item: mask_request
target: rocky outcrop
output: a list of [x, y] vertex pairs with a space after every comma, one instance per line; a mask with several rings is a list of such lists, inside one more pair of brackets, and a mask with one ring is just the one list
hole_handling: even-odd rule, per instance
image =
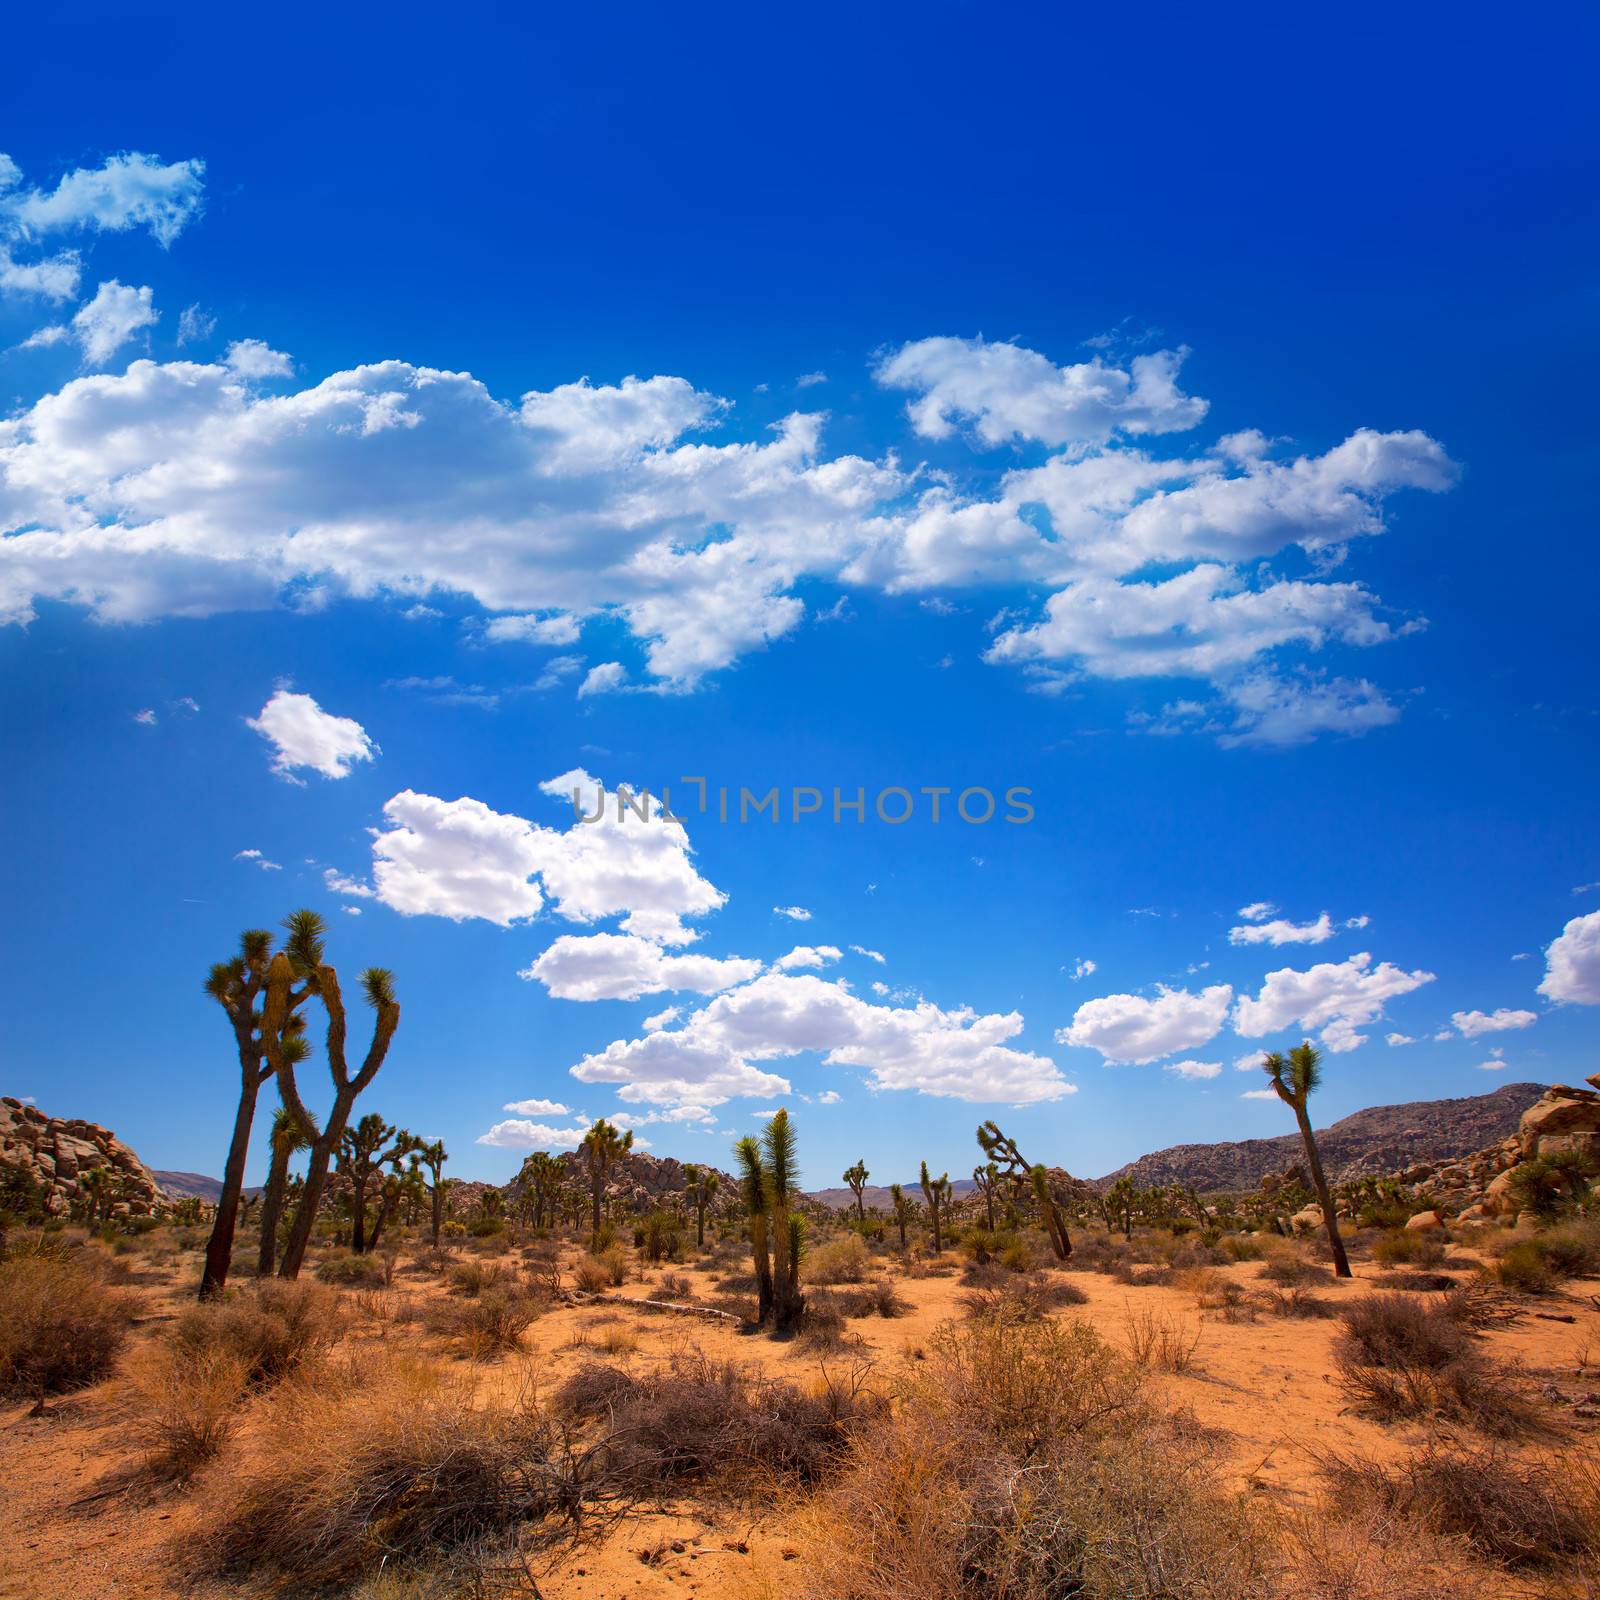
[[[1550, 1087], [1540, 1101], [1523, 1114], [1519, 1127], [1519, 1137], [1524, 1159], [1566, 1153], [1600, 1157], [1600, 1092], [1558, 1084]], [[1600, 1074], [1595, 1074], [1587, 1081], [1600, 1086]]]
[[51, 1117], [13, 1097], [0, 1097], [0, 1165], [21, 1169], [43, 1193], [45, 1208], [53, 1214], [67, 1214], [84, 1194], [84, 1176], [94, 1168], [107, 1169], [115, 1181], [116, 1196], [111, 1205], [111, 1215], [152, 1215], [163, 1199], [155, 1177], [134, 1152], [106, 1128], [83, 1120]]
[[[607, 1203], [619, 1204], [628, 1211], [645, 1213], [669, 1203], [682, 1209], [688, 1180], [687, 1165], [673, 1157], [657, 1157], [642, 1151], [631, 1150], [619, 1157], [608, 1178], [606, 1190]], [[717, 1168], [720, 1184], [711, 1214], [731, 1214], [739, 1209], [738, 1180]], [[588, 1192], [588, 1178], [580, 1156], [575, 1150], [557, 1156], [565, 1181]], [[504, 1188], [508, 1200], [516, 1200], [526, 1186], [526, 1165]]]

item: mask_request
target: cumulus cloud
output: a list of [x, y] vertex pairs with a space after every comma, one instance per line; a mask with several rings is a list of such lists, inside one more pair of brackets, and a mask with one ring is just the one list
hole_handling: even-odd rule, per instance
[[782, 971], [811, 967], [819, 968], [836, 962], [841, 959], [842, 953], [838, 948], [830, 945], [816, 946], [797, 946], [774, 962], [775, 969]]
[[1254, 1100], [1258, 1101], [1271, 1100], [1276, 1101], [1280, 1098], [1274, 1089], [1267, 1088], [1244, 1091], [1240, 1097], [1247, 1100]]
[[774, 914], [796, 921], [809, 921], [813, 914], [805, 907], [793, 906], [777, 906], [773, 907]]
[[1092, 958], [1079, 958], [1075, 962], [1069, 974], [1071, 980], [1075, 982], [1092, 975], [1097, 969], [1097, 964]]
[[1049, 1059], [1007, 1046], [1024, 1024], [1018, 1013], [981, 1015], [968, 1008], [946, 1011], [928, 1002], [906, 1007], [873, 1004], [852, 995], [842, 983], [811, 976], [770, 973], [713, 999], [678, 1028], [657, 1030], [634, 1040], [620, 1040], [576, 1063], [571, 1072], [581, 1082], [618, 1084], [622, 1100], [658, 1104], [718, 1104], [737, 1096], [768, 1098], [792, 1092], [789, 1081], [759, 1065], [811, 1051], [822, 1052], [826, 1064], [864, 1068], [874, 1088], [910, 1090], [973, 1102], [1038, 1103], [1074, 1092]]
[[1569, 920], [1561, 933], [1545, 950], [1547, 972], [1539, 987], [1539, 993], [1559, 1003], [1600, 1004], [1600, 910]]
[[168, 246], [199, 212], [203, 198], [204, 162], [196, 159], [164, 164], [155, 156], [131, 152], [108, 157], [99, 168], [79, 168], [63, 176], [52, 191], [20, 185], [14, 164], [0, 155], [0, 220], [26, 238], [73, 230], [120, 232], [143, 227], [161, 245]]
[[1172, 1072], [1187, 1079], [1203, 1080], [1216, 1078], [1222, 1071], [1221, 1063], [1187, 1059], [1163, 1064], [1163, 1070]]
[[1328, 913], [1324, 910], [1314, 922], [1298, 924], [1282, 918], [1266, 921], [1249, 922], [1233, 927], [1229, 934], [1229, 942], [1235, 945], [1248, 945], [1265, 943], [1278, 946], [1288, 943], [1320, 943], [1332, 937], [1335, 931]]
[[272, 770], [297, 783], [296, 769], [311, 769], [332, 780], [347, 777], [356, 763], [373, 759], [378, 749], [357, 721], [325, 712], [312, 696], [279, 688], [255, 718], [246, 718], [246, 725], [258, 732], [274, 747]]
[[587, 673], [577, 691], [578, 698], [617, 691], [627, 685], [627, 670], [620, 662], [612, 661], [593, 666]]
[[255, 339], [236, 340], [228, 346], [222, 362], [238, 376], [245, 379], [261, 379], [287, 377], [293, 375], [293, 362], [288, 355], [270, 348], [265, 342]]
[[71, 320], [71, 331], [82, 349], [86, 364], [102, 366], [139, 332], [154, 325], [160, 318], [153, 305], [153, 291], [148, 287], [132, 287], [113, 279], [100, 283], [94, 297], [77, 311]]
[[872, 961], [878, 964], [885, 964], [886, 958], [882, 953], [873, 949], [855, 944], [848, 946], [852, 952]]
[[505, 1104], [503, 1109], [521, 1116], [562, 1116], [575, 1114], [567, 1105], [547, 1099], [533, 1098]]
[[81, 259], [76, 251], [64, 251], [27, 261], [18, 261], [6, 244], [0, 241], [0, 295], [30, 296], [59, 303], [76, 299], [82, 267]]
[[579, 1146], [587, 1130], [584, 1126], [558, 1127], [522, 1118], [501, 1120], [477, 1138], [477, 1144], [508, 1149], [558, 1151], [573, 1150]]
[[1533, 1011], [1500, 1008], [1490, 1014], [1479, 1010], [1454, 1012], [1451, 1018], [1452, 1024], [1463, 1037], [1472, 1038], [1494, 1032], [1523, 1029], [1533, 1025], [1538, 1019]]
[[632, 1000], [647, 994], [681, 990], [712, 994], [753, 978], [762, 969], [761, 961], [736, 958], [718, 959], [696, 954], [667, 955], [657, 943], [635, 936], [600, 933], [586, 936], [564, 935], [555, 940], [520, 976], [540, 981], [555, 998], [582, 1001], [611, 999]]
[[642, 1025], [646, 1032], [653, 1032], [668, 1026], [681, 1015], [682, 1007], [674, 1005], [667, 1007], [662, 1010], [644, 1018]]
[[1416, 1038], [1393, 1030], [1385, 1035], [1385, 1042], [1392, 1047], [1401, 1047], [1415, 1043]]
[[1195, 993], [1159, 985], [1154, 998], [1128, 994], [1114, 994], [1091, 1000], [1078, 1007], [1071, 1024], [1056, 1033], [1057, 1043], [1094, 1048], [1109, 1062], [1143, 1064], [1208, 1043], [1221, 1029], [1234, 993], [1230, 985], [1214, 985]]
[[816, 1097], [818, 1105], [832, 1105], [841, 1103], [842, 1097], [837, 1091], [825, 1090]]
[[1209, 403], [1181, 393], [1176, 380], [1187, 350], [1163, 351], [1134, 358], [1126, 369], [1097, 359], [1061, 368], [1039, 353], [1013, 343], [936, 336], [907, 344], [877, 361], [874, 374], [881, 386], [915, 393], [906, 410], [917, 433], [932, 438], [947, 438], [959, 423], [967, 423], [986, 445], [999, 445], [1013, 440], [1037, 441], [1054, 446], [1107, 439], [1112, 433], [1153, 434], [1191, 429], [1203, 419]]
[[1273, 915], [1278, 909], [1272, 902], [1258, 901], [1240, 908], [1236, 914], [1244, 921], [1260, 921]]
[[1366, 1038], [1356, 1030], [1382, 1017], [1386, 1003], [1434, 981], [1434, 974], [1420, 970], [1407, 972], [1385, 961], [1374, 967], [1370, 953], [1360, 952], [1341, 963], [1322, 963], [1303, 971], [1284, 967], [1268, 974], [1256, 999], [1241, 994], [1234, 1012], [1234, 1030], [1247, 1038], [1268, 1035], [1297, 1024], [1304, 1029], [1321, 1029], [1320, 1039], [1331, 1052], [1345, 1052], [1359, 1047]]

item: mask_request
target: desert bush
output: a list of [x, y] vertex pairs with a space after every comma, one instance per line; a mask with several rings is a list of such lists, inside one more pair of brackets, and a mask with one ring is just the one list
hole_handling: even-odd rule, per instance
[[457, 1342], [463, 1354], [473, 1360], [487, 1360], [522, 1348], [522, 1336], [541, 1313], [542, 1304], [533, 1296], [509, 1286], [486, 1288], [475, 1296], [436, 1303], [426, 1314], [427, 1325], [433, 1331]]
[[239, 1424], [239, 1405], [249, 1388], [250, 1376], [245, 1360], [219, 1342], [191, 1350], [171, 1340], [150, 1344], [136, 1351], [128, 1364], [127, 1391], [132, 1403], [131, 1437], [143, 1452], [141, 1467], [148, 1476], [185, 1483], [220, 1452]]
[[620, 1246], [613, 1244], [605, 1249], [597, 1258], [603, 1265], [607, 1273], [609, 1287], [619, 1287], [626, 1282], [628, 1275], [628, 1261], [625, 1253]]
[[390, 1276], [381, 1257], [370, 1254], [355, 1254], [341, 1249], [327, 1253], [318, 1263], [315, 1270], [317, 1278], [324, 1283], [351, 1288], [372, 1288], [386, 1286]]
[[664, 1210], [657, 1209], [651, 1212], [636, 1231], [635, 1245], [651, 1263], [658, 1263], [663, 1260], [680, 1261], [683, 1256], [684, 1241], [681, 1221]]
[[1600, 1471], [1591, 1459], [1517, 1461], [1496, 1445], [1475, 1448], [1432, 1441], [1397, 1463], [1383, 1463], [1365, 1456], [1328, 1455], [1321, 1463], [1322, 1474], [1340, 1505], [1362, 1507], [1376, 1514], [1420, 1523], [1436, 1534], [1463, 1537], [1478, 1554], [1512, 1568], [1549, 1566], [1565, 1561], [1600, 1560]]
[[805, 1265], [805, 1275], [811, 1283], [821, 1284], [860, 1283], [871, 1269], [870, 1253], [865, 1243], [857, 1233], [844, 1233], [814, 1247], [808, 1254]]
[[1283, 1600], [1479, 1600], [1503, 1591], [1503, 1572], [1474, 1559], [1459, 1539], [1440, 1536], [1418, 1524], [1340, 1504], [1289, 1514], [1283, 1530], [1284, 1569], [1280, 1581]]
[[807, 1558], [794, 1570], [798, 1593], [814, 1600], [1053, 1600], [1068, 1595], [1084, 1600], [1258, 1600], [1271, 1592], [1268, 1550], [1246, 1511], [1221, 1485], [1204, 1446], [1141, 1398], [1139, 1375], [1086, 1325], [981, 1318], [943, 1328], [902, 1375], [892, 1416], [853, 1435], [846, 1470], [801, 1513]]
[[991, 1316], [1021, 1321], [1038, 1321], [1060, 1306], [1085, 1303], [1088, 1297], [1084, 1291], [1064, 1277], [1040, 1272], [1022, 1276], [1002, 1273], [1000, 1281], [983, 1284], [967, 1291], [961, 1297], [967, 1317]]
[[1505, 1245], [1492, 1271], [1501, 1286], [1523, 1293], [1534, 1294], [1548, 1293], [1562, 1278], [1600, 1276], [1600, 1217], [1578, 1217]]
[[434, 1370], [394, 1358], [363, 1371], [324, 1372], [315, 1383], [296, 1381], [273, 1392], [243, 1447], [207, 1483], [205, 1515], [189, 1551], [199, 1569], [220, 1575], [273, 1576], [298, 1593], [415, 1565], [518, 1529], [525, 1550], [569, 1536], [585, 1503], [585, 1466], [558, 1429], [526, 1398], [506, 1407], [483, 1404], [469, 1389], [444, 1382]]
[[669, 1272], [663, 1275], [658, 1285], [651, 1290], [647, 1298], [671, 1302], [682, 1302], [692, 1298], [694, 1291], [690, 1279], [682, 1274]]
[[1445, 1259], [1447, 1242], [1430, 1232], [1406, 1230], [1402, 1227], [1387, 1232], [1372, 1245], [1372, 1256], [1378, 1263], [1388, 1266], [1403, 1264], [1425, 1267], [1437, 1265]]
[[610, 1356], [619, 1356], [633, 1354], [640, 1348], [640, 1335], [635, 1327], [621, 1321], [609, 1323], [602, 1328], [594, 1342]]
[[1342, 1326], [1333, 1349], [1341, 1389], [1357, 1410], [1381, 1420], [1436, 1416], [1466, 1422], [1489, 1434], [1506, 1435], [1529, 1430], [1536, 1418], [1507, 1375], [1487, 1363], [1472, 1343], [1472, 1333], [1443, 1308], [1396, 1296], [1364, 1296], [1341, 1309]]
[[1504, 1250], [1492, 1269], [1494, 1279], [1503, 1287], [1524, 1294], [1546, 1294], [1554, 1288], [1556, 1280], [1543, 1254], [1532, 1239], [1513, 1242]]
[[1138, 1366], [1183, 1374], [1194, 1370], [1201, 1333], [1199, 1325], [1191, 1326], [1185, 1317], [1150, 1311], [1130, 1314], [1125, 1323], [1125, 1342], [1130, 1359]]
[[879, 1279], [872, 1284], [858, 1287], [850, 1286], [813, 1291], [808, 1298], [808, 1304], [830, 1308], [844, 1318], [855, 1319], [876, 1315], [892, 1318], [907, 1314], [913, 1309], [911, 1303], [902, 1297], [888, 1279]]
[[318, 1360], [338, 1339], [342, 1320], [336, 1293], [315, 1283], [266, 1279], [222, 1300], [184, 1306], [172, 1327], [170, 1341], [178, 1357], [202, 1366], [230, 1360], [240, 1365], [245, 1385], [269, 1385]]
[[1271, 1288], [1257, 1292], [1257, 1303], [1271, 1315], [1288, 1319], [1317, 1319], [1330, 1318], [1338, 1314], [1338, 1308], [1331, 1302], [1307, 1291], [1304, 1287], [1296, 1285], [1285, 1289]]
[[448, 1271], [446, 1286], [449, 1293], [468, 1298], [475, 1297], [487, 1290], [509, 1286], [510, 1279], [508, 1269], [501, 1263], [476, 1259], [468, 1259], [453, 1265]]
[[34, 1253], [13, 1256], [0, 1263], [0, 1394], [38, 1394], [62, 1392], [96, 1381], [110, 1370], [124, 1342], [135, 1307], [130, 1295], [110, 1286], [78, 1260], [76, 1252], [52, 1255]]
[[602, 1293], [611, 1287], [611, 1273], [608, 1264], [594, 1256], [585, 1256], [578, 1261], [573, 1269], [573, 1278], [580, 1289], [591, 1294]]
[[1260, 1279], [1283, 1286], [1324, 1282], [1329, 1274], [1315, 1265], [1306, 1261], [1297, 1254], [1280, 1254], [1269, 1259], [1258, 1274]]
[[1219, 1247], [1233, 1262], [1260, 1260], [1264, 1253], [1262, 1243], [1252, 1235], [1238, 1234], [1228, 1234], [1221, 1239]]

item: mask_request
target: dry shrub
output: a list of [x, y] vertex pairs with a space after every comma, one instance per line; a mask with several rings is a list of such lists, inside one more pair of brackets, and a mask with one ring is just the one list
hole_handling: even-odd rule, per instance
[[1480, 1600], [1500, 1592], [1499, 1572], [1474, 1559], [1464, 1541], [1439, 1536], [1413, 1523], [1341, 1506], [1336, 1514], [1302, 1512], [1292, 1515], [1287, 1523], [1281, 1592], [1285, 1600]]
[[817, 1481], [839, 1460], [856, 1423], [880, 1410], [856, 1371], [824, 1378], [813, 1393], [731, 1362], [719, 1362], [697, 1352], [675, 1355], [664, 1369], [637, 1377], [592, 1362], [581, 1369], [555, 1392], [556, 1411], [573, 1419], [603, 1419], [605, 1427], [595, 1451], [608, 1479], [629, 1492], [649, 1493], [689, 1481], [711, 1482], [727, 1490], [777, 1478], [808, 1485]]
[[170, 1333], [176, 1355], [201, 1365], [219, 1357], [239, 1364], [246, 1385], [265, 1385], [277, 1382], [299, 1368], [319, 1360], [339, 1338], [342, 1319], [337, 1293], [319, 1284], [264, 1279], [247, 1291], [213, 1302], [187, 1305], [179, 1314]]
[[1255, 1600], [1270, 1593], [1267, 1550], [1249, 1517], [1221, 1487], [1203, 1445], [1141, 1399], [1138, 1374], [1085, 1324], [1025, 1323], [985, 1318], [941, 1328], [918, 1363], [906, 1365], [892, 1418], [854, 1435], [846, 1473], [801, 1515], [808, 1558], [795, 1569], [798, 1593], [812, 1600], [1034, 1600], [1168, 1600]]
[[536, 1297], [512, 1288], [493, 1287], [471, 1298], [440, 1302], [429, 1308], [425, 1319], [430, 1330], [456, 1342], [464, 1356], [474, 1360], [487, 1360], [522, 1349], [522, 1336], [542, 1312], [542, 1304]]
[[191, 1548], [196, 1564], [212, 1574], [273, 1574], [296, 1593], [407, 1567], [519, 1530], [525, 1549], [573, 1535], [585, 1502], [585, 1466], [558, 1430], [525, 1398], [504, 1407], [482, 1403], [464, 1386], [444, 1382], [436, 1370], [392, 1358], [363, 1373], [352, 1367], [283, 1385], [262, 1405], [259, 1424], [206, 1483], [206, 1517]]
[[219, 1452], [238, 1426], [240, 1403], [248, 1391], [250, 1379], [245, 1360], [219, 1343], [190, 1351], [174, 1341], [161, 1341], [137, 1350], [128, 1364], [127, 1389], [133, 1404], [131, 1436], [143, 1451], [142, 1469], [151, 1477], [186, 1482]]
[[1546, 1567], [1562, 1563], [1600, 1560], [1600, 1469], [1592, 1459], [1517, 1461], [1498, 1446], [1471, 1448], [1431, 1441], [1398, 1463], [1385, 1464], [1364, 1456], [1329, 1455], [1321, 1463], [1323, 1476], [1337, 1501], [1374, 1515], [1418, 1523], [1437, 1535], [1461, 1537], [1482, 1557], [1513, 1568]]
[[1257, 1292], [1256, 1302], [1271, 1315], [1287, 1319], [1322, 1319], [1337, 1316], [1338, 1309], [1333, 1303], [1310, 1292], [1302, 1286], [1297, 1285], [1284, 1289], [1269, 1289]]
[[1507, 1247], [1492, 1268], [1495, 1279], [1504, 1288], [1521, 1294], [1540, 1295], [1548, 1293], [1555, 1288], [1556, 1278], [1534, 1240], [1520, 1240]]
[[913, 1309], [911, 1303], [901, 1296], [888, 1279], [881, 1279], [870, 1285], [814, 1291], [808, 1296], [808, 1308], [815, 1310], [822, 1307], [830, 1308], [844, 1318], [857, 1319], [877, 1315], [889, 1318], [905, 1315]]
[[604, 1292], [612, 1286], [611, 1272], [607, 1263], [596, 1256], [585, 1256], [578, 1261], [573, 1270], [573, 1278], [579, 1289], [592, 1294]]
[[614, 1356], [632, 1354], [640, 1348], [640, 1336], [638, 1330], [626, 1323], [616, 1322], [606, 1325], [595, 1342], [608, 1354]]
[[871, 1268], [871, 1257], [864, 1240], [856, 1233], [845, 1233], [816, 1246], [807, 1253], [804, 1272], [811, 1282], [825, 1285], [863, 1282]]
[[967, 1317], [997, 1316], [1019, 1321], [1038, 1321], [1054, 1310], [1066, 1305], [1084, 1304], [1088, 1298], [1084, 1291], [1064, 1278], [1040, 1272], [1022, 1276], [1002, 1272], [999, 1282], [986, 1280], [981, 1286], [968, 1290], [961, 1297]]
[[1125, 1325], [1125, 1341], [1130, 1359], [1139, 1367], [1161, 1369], [1178, 1375], [1194, 1370], [1201, 1333], [1199, 1325], [1191, 1326], [1183, 1316], [1142, 1310], [1129, 1316]]
[[1297, 1254], [1279, 1254], [1268, 1260], [1259, 1273], [1261, 1279], [1278, 1285], [1289, 1286], [1325, 1281], [1328, 1277], [1327, 1272], [1304, 1260]]
[[1434, 1416], [1465, 1422], [1489, 1434], [1508, 1435], [1528, 1431], [1537, 1424], [1536, 1414], [1512, 1385], [1509, 1375], [1487, 1362], [1472, 1343], [1472, 1333], [1442, 1308], [1395, 1296], [1363, 1296], [1342, 1309], [1343, 1326], [1334, 1344], [1334, 1360], [1343, 1392], [1356, 1410], [1383, 1421]]
[[392, 1259], [365, 1253], [357, 1254], [344, 1250], [337, 1250], [328, 1253], [316, 1266], [315, 1273], [319, 1281], [338, 1286], [356, 1288], [386, 1288], [392, 1281], [394, 1263]]
[[691, 1281], [685, 1276], [679, 1273], [667, 1272], [662, 1277], [658, 1285], [649, 1292], [647, 1299], [671, 1302], [682, 1302], [693, 1298], [694, 1291]]
[[0, 1394], [40, 1394], [66, 1391], [96, 1381], [109, 1371], [124, 1342], [136, 1306], [130, 1294], [108, 1286], [72, 1252], [58, 1255], [24, 1254], [0, 1261]]
[[1197, 1308], [1204, 1313], [1209, 1312], [1228, 1322], [1254, 1321], [1258, 1302], [1243, 1286], [1210, 1266], [1187, 1269], [1178, 1274], [1179, 1284], [1194, 1294]]
[[456, 1264], [449, 1270], [446, 1285], [449, 1293], [465, 1297], [474, 1297], [485, 1291], [509, 1285], [511, 1274], [504, 1264], [469, 1258]]
[[1381, 1265], [1390, 1266], [1402, 1264], [1424, 1267], [1436, 1266], [1445, 1259], [1447, 1243], [1442, 1237], [1427, 1231], [1409, 1231], [1403, 1227], [1391, 1230], [1375, 1241], [1372, 1247], [1373, 1258]]

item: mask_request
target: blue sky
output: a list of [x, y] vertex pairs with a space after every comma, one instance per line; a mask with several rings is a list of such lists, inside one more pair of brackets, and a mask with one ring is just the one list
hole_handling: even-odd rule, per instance
[[[795, 1109], [813, 1184], [863, 1155], [879, 1178], [975, 1162], [972, 1126], [993, 1114], [1043, 1157], [1090, 1176], [1168, 1143], [1288, 1131], [1239, 1059], [1312, 1036], [1329, 1049], [1322, 1117], [1383, 1101], [1482, 1092], [1508, 1077], [1576, 1081], [1593, 1068], [1600, 987], [1600, 852], [1595, 843], [1594, 113], [1581, 79], [1595, 29], [1576, 7], [1517, 23], [1434, 9], [1391, 15], [1091, 18], [961, 7], [674, 16], [630, 8], [539, 22], [275, 13], [272, 31], [180, 8], [67, 29], [25, 20], [0, 71], [0, 588], [8, 1029], [3, 1090], [113, 1125], [153, 1166], [218, 1171], [237, 1085], [226, 1030], [198, 985], [239, 932], [309, 903], [328, 913], [339, 968], [394, 967], [405, 1013], [371, 1107], [449, 1144], [460, 1176], [505, 1178], [531, 1146], [570, 1144], [578, 1113], [627, 1116], [654, 1150], [715, 1161], [775, 1103]], [[692, 773], [737, 790], [865, 789], [869, 819], [719, 822], [679, 782]], [[570, 773], [672, 791], [682, 822], [579, 827], [549, 783]], [[932, 821], [923, 787], [1031, 789], [1029, 823]], [[912, 791], [913, 820], [892, 827], [869, 815], [884, 788]]]

